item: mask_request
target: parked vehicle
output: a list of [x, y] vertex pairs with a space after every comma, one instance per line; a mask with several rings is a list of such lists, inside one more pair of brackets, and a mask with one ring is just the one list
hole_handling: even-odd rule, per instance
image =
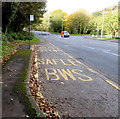
[[62, 31], [61, 33], [61, 37], [69, 37], [70, 35], [68, 31]]

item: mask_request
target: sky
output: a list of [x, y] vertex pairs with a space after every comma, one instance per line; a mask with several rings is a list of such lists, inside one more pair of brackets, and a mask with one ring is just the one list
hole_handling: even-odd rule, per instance
[[47, 5], [46, 10], [48, 10], [48, 12], [51, 12], [58, 9], [61, 9], [68, 14], [70, 14], [80, 9], [84, 9], [90, 13], [101, 10], [105, 8], [113, 5], [117, 5], [120, 0], [47, 0]]

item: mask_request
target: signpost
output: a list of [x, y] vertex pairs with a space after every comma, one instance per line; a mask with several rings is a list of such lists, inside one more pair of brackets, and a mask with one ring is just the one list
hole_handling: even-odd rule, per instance
[[34, 21], [34, 15], [30, 15], [30, 21]]
[[[30, 15], [30, 24], [29, 33], [31, 30], [31, 21], [34, 21], [34, 15]], [[29, 39], [29, 50], [30, 48], [30, 37]]]

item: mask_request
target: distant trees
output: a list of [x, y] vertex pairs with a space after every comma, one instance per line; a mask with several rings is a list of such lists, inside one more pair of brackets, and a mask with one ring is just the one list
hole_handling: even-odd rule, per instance
[[[51, 13], [50, 22], [50, 27], [52, 31], [57, 32], [61, 32], [62, 30], [62, 29], [64, 22], [64, 18], [67, 14], [61, 10], [59, 9], [60, 10], [56, 10]], [[64, 29], [64, 28], [63, 27], [63, 29]]]
[[87, 32], [87, 28], [89, 24], [90, 18], [91, 18], [89, 14], [84, 10], [80, 10], [70, 15], [66, 21], [65, 27], [66, 25], [66, 27], [71, 33], [76, 32], [79, 34], [82, 34]]
[[37, 30], [44, 31], [49, 31], [50, 29], [50, 14], [49, 13], [45, 13], [43, 16], [43, 18], [39, 18], [41, 22], [42, 21], [43, 22], [33, 25], [32, 24], [32, 28], [33, 28]]
[[120, 17], [119, 15], [118, 17], [118, 10], [117, 8], [116, 10], [112, 11], [114, 10], [110, 11], [107, 11], [110, 13], [106, 14], [105, 21], [105, 23], [104, 28], [107, 34], [111, 34], [113, 38], [118, 34], [118, 18], [119, 16]]
[[[104, 35], [111, 35], [112, 37], [116, 37], [118, 33], [118, 21], [120, 18], [120, 16], [118, 16], [118, 6], [114, 6], [107, 8], [100, 11], [95, 12], [92, 14], [88, 14], [88, 12], [82, 9], [79, 10], [69, 15], [63, 11], [59, 9], [60, 10], [56, 10], [48, 14], [45, 14], [43, 19], [42, 20], [42, 24], [38, 25], [37, 24], [37, 29], [43, 30], [45, 31], [60, 32], [63, 30], [67, 30], [71, 33], [82, 34], [88, 34], [101, 35], [102, 28], [103, 30]], [[104, 11], [104, 15], [103, 13]]]
[[29, 15], [31, 14], [35, 15], [35, 19], [34, 24], [39, 22], [39, 17], [42, 17], [45, 12], [45, 7], [46, 3], [44, 2], [2, 2], [2, 29], [4, 33], [8, 31], [9, 30], [16, 31], [14, 32], [20, 31], [25, 27], [29, 25]]
[[61, 32], [64, 28], [63, 27], [64, 21], [64, 17], [68, 14], [66, 13], [59, 9], [60, 10], [56, 10], [51, 13], [50, 22], [50, 27], [52, 31], [57, 32]]
[[103, 33], [107, 35], [111, 35], [113, 38], [117, 36], [118, 34], [118, 20], [120, 17], [119, 15], [118, 17], [118, 6], [112, 6], [112, 7], [104, 9], [104, 10], [93, 13], [93, 18], [91, 20], [89, 25], [91, 25], [91, 28], [90, 28], [93, 34], [97, 34], [98, 31], [99, 33], [100, 35], [102, 28], [102, 24], [103, 26]]

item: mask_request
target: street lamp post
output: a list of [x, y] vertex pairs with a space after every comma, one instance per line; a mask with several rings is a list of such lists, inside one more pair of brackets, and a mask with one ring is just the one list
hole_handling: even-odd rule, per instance
[[63, 30], [63, 17], [62, 19], [62, 32]]
[[101, 35], [101, 39], [103, 36], [104, 24], [104, 10], [102, 13], [102, 26]]
[[97, 26], [97, 38], [99, 35], [99, 26]]
[[107, 12], [108, 14], [108, 11], [103, 11], [102, 14], [102, 26], [101, 35], [101, 39], [103, 37], [104, 27], [104, 16]]

